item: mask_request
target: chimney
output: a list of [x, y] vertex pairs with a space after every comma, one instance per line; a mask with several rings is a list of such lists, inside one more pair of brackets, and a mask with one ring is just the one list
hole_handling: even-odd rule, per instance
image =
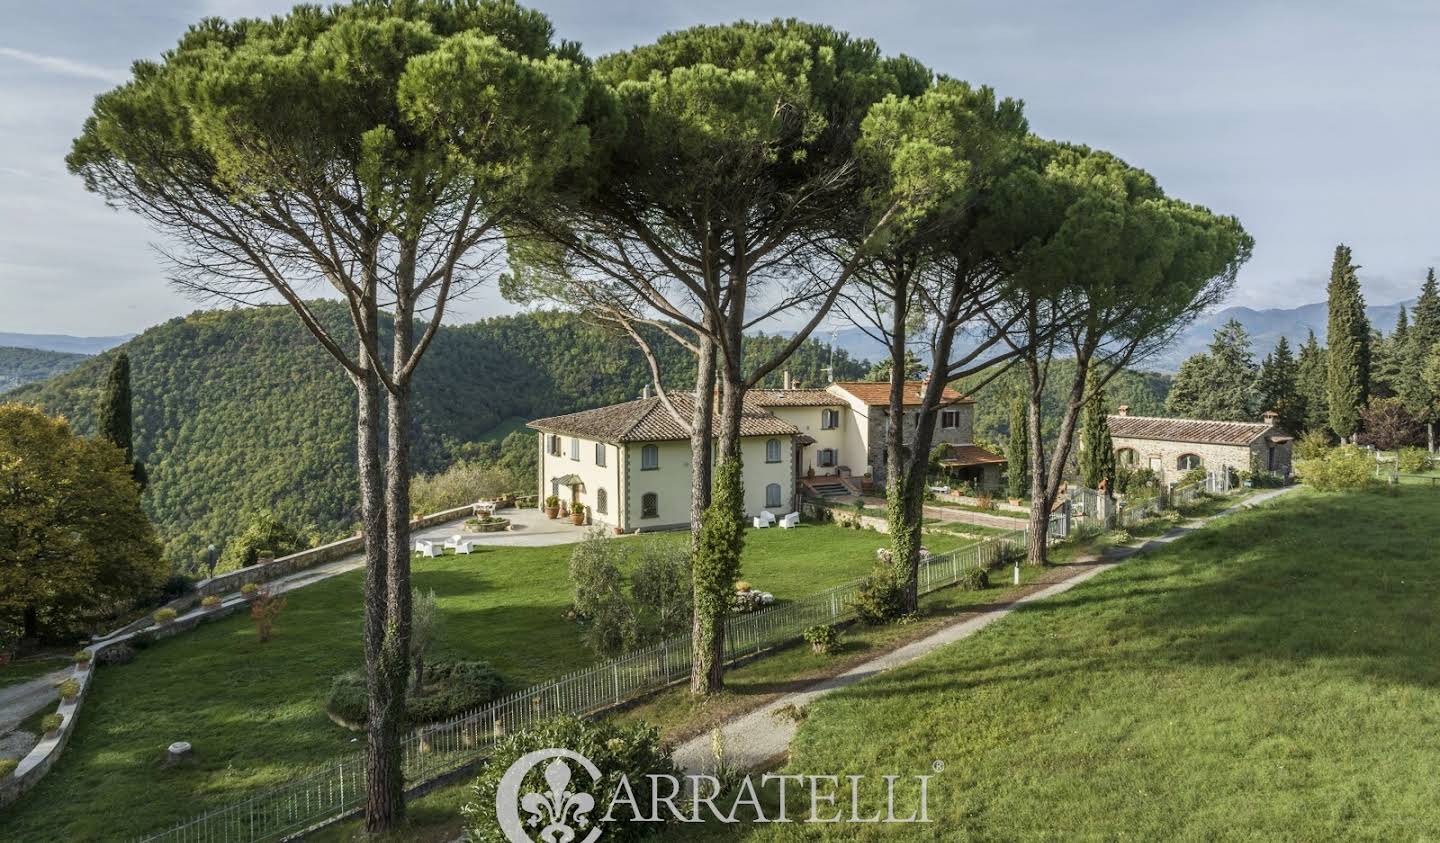
[[648, 381], [644, 386], [642, 392], [642, 399], [649, 399], [651, 396], [651, 386]]
[[1273, 410], [1267, 410], [1262, 414], [1263, 421], [1268, 425], [1274, 426], [1278, 421], [1279, 416], [1277, 412]]
[[783, 389], [788, 390], [792, 389], [792, 380], [790, 370], [785, 370], [783, 373]]
[[1116, 409], [1116, 415], [1122, 417], [1127, 417], [1129, 413], [1129, 405], [1125, 404], [1121, 404]]

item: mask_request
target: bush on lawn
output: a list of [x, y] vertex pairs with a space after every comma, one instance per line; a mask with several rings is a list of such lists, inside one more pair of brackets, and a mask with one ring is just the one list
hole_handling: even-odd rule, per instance
[[896, 576], [890, 570], [878, 569], [864, 580], [853, 603], [856, 612], [861, 621], [870, 625], [879, 625], [898, 620], [904, 613], [904, 590]]
[[[551, 748], [565, 748], [588, 758], [601, 772], [600, 782], [593, 782], [589, 774], [571, 759], [560, 761], [569, 771], [569, 791], [591, 793], [597, 805], [588, 815], [593, 822], [604, 816], [603, 805], [619, 785], [622, 776], [627, 778], [640, 811], [648, 815], [656, 776], [679, 775], [655, 727], [642, 723], [626, 725], [564, 717], [527, 727], [499, 741], [471, 790], [471, 799], [462, 809], [469, 840], [485, 843], [504, 843], [507, 839], [496, 818], [496, 793], [500, 780], [511, 765], [530, 752]], [[663, 823], [635, 822], [622, 804], [614, 814], [615, 821], [606, 824], [603, 839], [609, 843], [642, 839], [663, 829]], [[549, 792], [546, 771], [555, 762], [541, 762], [528, 772], [519, 792]]]
[[211, 609], [218, 607], [221, 603], [221, 598], [216, 595], [208, 595], [202, 599], [200, 604], [202, 608]]
[[0, 759], [0, 781], [10, 776], [18, 766], [18, 761], [14, 759]]
[[832, 625], [823, 624], [807, 628], [804, 632], [804, 640], [809, 644], [815, 653], [827, 655], [833, 654], [839, 646], [840, 632], [838, 628]]
[[1374, 460], [1370, 453], [1353, 446], [1344, 446], [1333, 449], [1321, 458], [1300, 461], [1297, 466], [1297, 472], [1305, 483], [1320, 491], [1351, 491], [1366, 488], [1375, 483], [1374, 472]]
[[1421, 473], [1427, 471], [1430, 466], [1430, 455], [1426, 449], [1417, 447], [1401, 448], [1397, 456], [1397, 465], [1400, 472], [1407, 473]]
[[83, 669], [84, 667], [88, 665], [92, 658], [92, 654], [87, 650], [80, 650], [75, 653], [72, 658], [75, 664]]
[[40, 721], [40, 726], [43, 733], [48, 735], [58, 730], [64, 722], [63, 716], [57, 712], [43, 716]]
[[1295, 459], [1300, 460], [1310, 460], [1322, 458], [1333, 448], [1328, 434], [1323, 430], [1316, 429], [1308, 432], [1299, 439], [1295, 446]]
[[990, 584], [987, 570], [982, 568], [968, 569], [960, 574], [956, 584], [961, 590], [974, 591], [987, 589]]
[[127, 644], [119, 644], [105, 648], [97, 657], [97, 662], [102, 665], [122, 665], [131, 663], [135, 659], [136, 653], [135, 648]]
[[[409, 688], [406, 704], [407, 720], [414, 725], [438, 722], [455, 717], [492, 702], [504, 691], [505, 679], [487, 662], [481, 661], [436, 662], [426, 667], [426, 684], [423, 689]], [[352, 725], [363, 725], [369, 717], [364, 672], [352, 671], [337, 676], [333, 682], [326, 708], [332, 715]]]

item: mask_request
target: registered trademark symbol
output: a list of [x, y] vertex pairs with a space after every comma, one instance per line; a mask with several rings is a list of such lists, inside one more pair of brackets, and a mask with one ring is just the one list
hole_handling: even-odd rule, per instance
[[945, 762], [942, 760], [935, 760], [932, 764], [932, 769], [937, 773], [942, 772], [945, 768]]

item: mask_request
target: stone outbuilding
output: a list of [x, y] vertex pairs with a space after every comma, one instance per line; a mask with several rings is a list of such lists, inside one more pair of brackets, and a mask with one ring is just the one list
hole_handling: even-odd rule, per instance
[[1276, 412], [1265, 412], [1260, 422], [1243, 422], [1131, 416], [1126, 405], [1120, 405], [1116, 414], [1107, 417], [1119, 466], [1153, 469], [1163, 482], [1172, 483], [1193, 469], [1201, 468], [1218, 477], [1232, 477], [1242, 472], [1267, 472], [1288, 478], [1291, 472], [1293, 435], [1278, 426]]

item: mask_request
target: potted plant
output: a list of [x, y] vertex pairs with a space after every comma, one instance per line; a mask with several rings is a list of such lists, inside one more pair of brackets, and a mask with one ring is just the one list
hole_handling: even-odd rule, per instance
[[545, 500], [545, 510], [548, 518], [554, 519], [559, 518], [561, 502], [559, 497], [555, 495], [550, 495]]
[[74, 679], [65, 679], [55, 687], [61, 699], [67, 703], [73, 701], [78, 694], [80, 689], [79, 683]]
[[221, 600], [219, 596], [215, 595], [208, 595], [201, 599], [200, 604], [201, 608], [210, 611], [218, 609], [221, 604]]
[[63, 716], [58, 713], [47, 714], [40, 720], [40, 726], [46, 738], [55, 737], [64, 721]]
[[86, 670], [91, 663], [92, 655], [88, 650], [79, 650], [72, 657], [77, 669], [81, 671]]
[[177, 618], [177, 613], [174, 609], [166, 607], [158, 610], [154, 612], [153, 617], [156, 623], [163, 626], [173, 622]]
[[585, 525], [587, 507], [585, 505], [577, 502], [572, 506], [571, 513], [571, 519], [573, 524], [577, 526], [581, 526]]
[[254, 600], [259, 593], [260, 589], [259, 585], [253, 582], [244, 584], [240, 590], [242, 597], [248, 600]]

